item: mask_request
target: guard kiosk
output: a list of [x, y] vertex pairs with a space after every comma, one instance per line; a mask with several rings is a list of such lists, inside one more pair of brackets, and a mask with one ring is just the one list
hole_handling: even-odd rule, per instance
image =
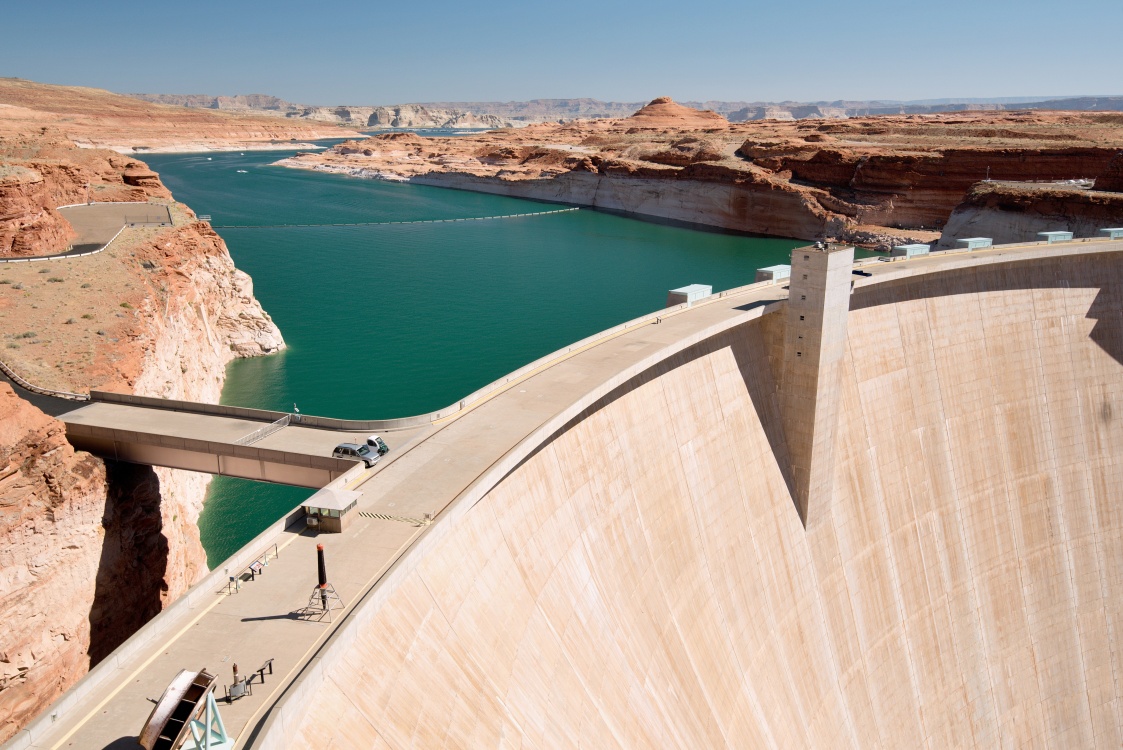
[[325, 487], [317, 492], [301, 505], [306, 515], [306, 525], [322, 532], [333, 533], [340, 533], [346, 528], [356, 514], [354, 510], [362, 493], [339, 488]]

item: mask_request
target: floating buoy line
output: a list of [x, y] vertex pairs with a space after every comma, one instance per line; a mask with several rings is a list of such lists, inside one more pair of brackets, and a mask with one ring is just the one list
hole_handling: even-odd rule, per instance
[[222, 225], [212, 224], [212, 228], [217, 229], [313, 228], [320, 227], [351, 227], [447, 223], [509, 219], [541, 216], [578, 211], [579, 207], [569, 208], [538, 212], [478, 217], [424, 220], [371, 222], [345, 223], [287, 224], [251, 225]]

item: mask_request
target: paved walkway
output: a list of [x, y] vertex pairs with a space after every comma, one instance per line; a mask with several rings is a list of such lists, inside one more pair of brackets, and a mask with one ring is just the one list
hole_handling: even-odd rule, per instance
[[77, 236], [70, 249], [65, 252], [48, 255], [0, 258], [0, 263], [17, 263], [55, 259], [92, 254], [103, 250], [125, 226], [172, 226], [171, 210], [165, 205], [145, 203], [95, 203], [59, 208], [59, 213], [69, 222], [76, 232]]

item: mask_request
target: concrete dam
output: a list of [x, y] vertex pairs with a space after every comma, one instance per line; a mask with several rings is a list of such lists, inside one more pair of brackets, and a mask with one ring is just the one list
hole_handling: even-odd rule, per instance
[[[822, 340], [801, 344], [795, 257], [790, 299], [779, 285], [755, 285], [620, 332], [533, 373], [417, 442], [370, 481], [365, 503], [401, 512], [435, 511], [435, 520], [400, 547], [373, 585], [349, 597], [342, 616], [241, 726], [239, 748], [558, 747], [628, 748], [1117, 747], [1123, 742], [1123, 714], [1117, 677], [1123, 666], [1123, 262], [1123, 243], [1102, 241], [1000, 248], [846, 267], [840, 322], [829, 287], [820, 308]], [[815, 403], [793, 404], [783, 385], [807, 381]], [[817, 384], [791, 362], [797, 353], [820, 361]], [[49, 731], [21, 746], [51, 747]]]
[[782, 429], [774, 376], [782, 355], [785, 317], [770, 313], [707, 337], [616, 385], [534, 446], [471, 507], [454, 506], [330, 645], [287, 702], [300, 711], [284, 712], [262, 739], [271, 747], [738, 747], [1117, 747], [1122, 740], [1119, 693], [1123, 515], [1119, 502], [1123, 393], [1120, 255], [1097, 253], [946, 270], [854, 289], [841, 373], [832, 501], [801, 524], [777, 455]]

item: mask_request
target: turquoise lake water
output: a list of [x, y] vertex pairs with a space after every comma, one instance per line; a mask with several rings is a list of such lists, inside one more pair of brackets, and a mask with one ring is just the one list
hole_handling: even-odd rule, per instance
[[[280, 355], [232, 362], [221, 401], [226, 404], [290, 411], [294, 402], [303, 413], [360, 419], [404, 416], [439, 409], [530, 361], [591, 334], [663, 307], [667, 290], [691, 283], [713, 284], [715, 292], [753, 282], [756, 268], [784, 262], [800, 241], [713, 233], [635, 220], [585, 209], [555, 215], [467, 222], [353, 227], [219, 229], [238, 267], [253, 276], [256, 296], [281, 329], [289, 348]], [[144, 156], [179, 200], [219, 225], [314, 224], [452, 219], [554, 210], [561, 206], [439, 188], [368, 180], [269, 166], [286, 152]], [[212, 568], [309, 495], [309, 490], [215, 477], [198, 524]]]

